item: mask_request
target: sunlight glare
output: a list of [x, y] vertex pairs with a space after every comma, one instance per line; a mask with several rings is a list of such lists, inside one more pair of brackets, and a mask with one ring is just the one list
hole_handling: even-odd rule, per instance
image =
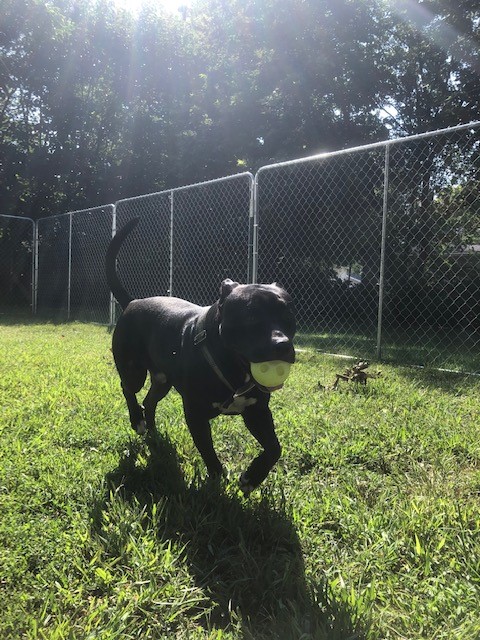
[[138, 14], [143, 4], [146, 3], [160, 7], [162, 7], [171, 13], [177, 13], [180, 6], [189, 6], [190, 2], [187, 0], [147, 0], [123, 0], [114, 0], [115, 5], [119, 8], [123, 9], [133, 14]]

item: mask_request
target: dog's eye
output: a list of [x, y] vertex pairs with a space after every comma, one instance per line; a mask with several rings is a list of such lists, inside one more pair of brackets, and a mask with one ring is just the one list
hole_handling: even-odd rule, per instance
[[295, 318], [288, 312], [284, 313], [282, 319], [282, 324], [286, 333], [289, 335], [293, 335], [295, 333], [296, 329], [296, 325]]
[[238, 334], [245, 333], [245, 331], [252, 332], [259, 332], [262, 326], [262, 322], [257, 318], [251, 317], [253, 318], [244, 318], [242, 321], [225, 323], [222, 324], [222, 333], [227, 334]]

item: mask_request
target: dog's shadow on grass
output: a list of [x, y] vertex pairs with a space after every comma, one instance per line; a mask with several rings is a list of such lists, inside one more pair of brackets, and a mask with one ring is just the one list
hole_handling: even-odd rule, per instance
[[[202, 481], [186, 485], [176, 451], [168, 438], [158, 436], [147, 440], [147, 445], [133, 441], [116, 469], [107, 475], [107, 486], [125, 501], [136, 501], [148, 512], [156, 504], [166, 502], [159, 538], [181, 543], [185, 550], [187, 562], [198, 587], [202, 588], [214, 605], [202, 622], [208, 630], [241, 626], [242, 637], [253, 639], [301, 639], [338, 640], [366, 638], [366, 628], [344, 606], [334, 600], [324, 585], [307, 585], [301, 545], [295, 527], [284, 506], [273, 505], [273, 500], [268, 498], [245, 500], [230, 483]], [[143, 465], [136, 464], [139, 454], [143, 459]], [[95, 509], [107, 508], [105, 502]]]

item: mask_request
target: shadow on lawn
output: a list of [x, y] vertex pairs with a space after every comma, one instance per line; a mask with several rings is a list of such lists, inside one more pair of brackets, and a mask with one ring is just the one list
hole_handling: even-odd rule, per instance
[[[361, 621], [353, 619], [350, 611], [333, 599], [325, 584], [309, 586], [306, 580], [301, 546], [294, 526], [285, 509], [273, 506], [272, 501], [266, 498], [259, 502], [247, 502], [229, 486], [209, 481], [190, 486], [186, 485], [179, 463], [177, 453], [168, 438], [158, 436], [147, 443], [150, 453], [147, 465], [140, 468], [135, 465], [136, 454], [144, 453], [145, 443], [133, 444], [116, 469], [107, 476], [107, 485], [126, 501], [134, 499], [148, 511], [153, 504], [166, 500], [167, 504], [159, 537], [184, 544], [188, 564], [197, 584], [211, 597], [214, 607], [202, 623], [209, 629], [226, 629], [240, 617], [243, 637], [253, 639], [280, 639], [359, 640], [366, 638], [366, 630]], [[105, 501], [99, 508], [107, 508]]]
[[438, 370], [439, 369], [414, 367], [398, 367], [397, 372], [399, 376], [408, 382], [413, 382], [421, 387], [438, 390], [448, 394], [457, 395], [461, 394], [473, 388], [477, 388], [480, 384], [480, 378], [478, 374], [476, 375]]

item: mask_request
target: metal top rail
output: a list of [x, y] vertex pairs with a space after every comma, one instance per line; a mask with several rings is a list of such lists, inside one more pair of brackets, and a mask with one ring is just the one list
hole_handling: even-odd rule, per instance
[[480, 121], [475, 121], [467, 124], [431, 131], [404, 137], [400, 137], [374, 143], [332, 151], [323, 152], [302, 158], [280, 162], [262, 166], [257, 172], [255, 176], [255, 181], [257, 182], [258, 175], [264, 171], [288, 166], [292, 166], [313, 161], [340, 156], [362, 151], [368, 151], [381, 148], [389, 147], [395, 145], [427, 138], [444, 134], [449, 134], [469, 129], [474, 129], [480, 126]]
[[46, 220], [53, 218], [58, 218], [62, 217], [75, 215], [79, 214], [96, 212], [100, 210], [110, 208], [108, 207], [114, 208], [115, 204], [109, 203], [108, 204], [100, 205], [95, 207], [69, 211], [63, 213], [57, 214], [50, 216], [45, 216], [42, 218], [40, 218], [36, 221], [38, 222]]
[[18, 216], [6, 214], [0, 214], [0, 218], [7, 218], [19, 220], [25, 220], [33, 223], [34, 225], [35, 223], [35, 221], [31, 218], [24, 216]]
[[214, 179], [190, 184], [188, 185], [165, 189], [157, 192], [154, 192], [117, 200], [114, 205], [116, 205], [141, 198], [143, 199], [152, 198], [156, 196], [174, 193], [174, 192], [183, 191], [204, 186], [210, 186], [216, 183], [220, 183], [244, 177], [248, 177], [253, 183], [255, 176], [250, 172], [240, 172], [242, 173], [233, 174], [229, 176]]

